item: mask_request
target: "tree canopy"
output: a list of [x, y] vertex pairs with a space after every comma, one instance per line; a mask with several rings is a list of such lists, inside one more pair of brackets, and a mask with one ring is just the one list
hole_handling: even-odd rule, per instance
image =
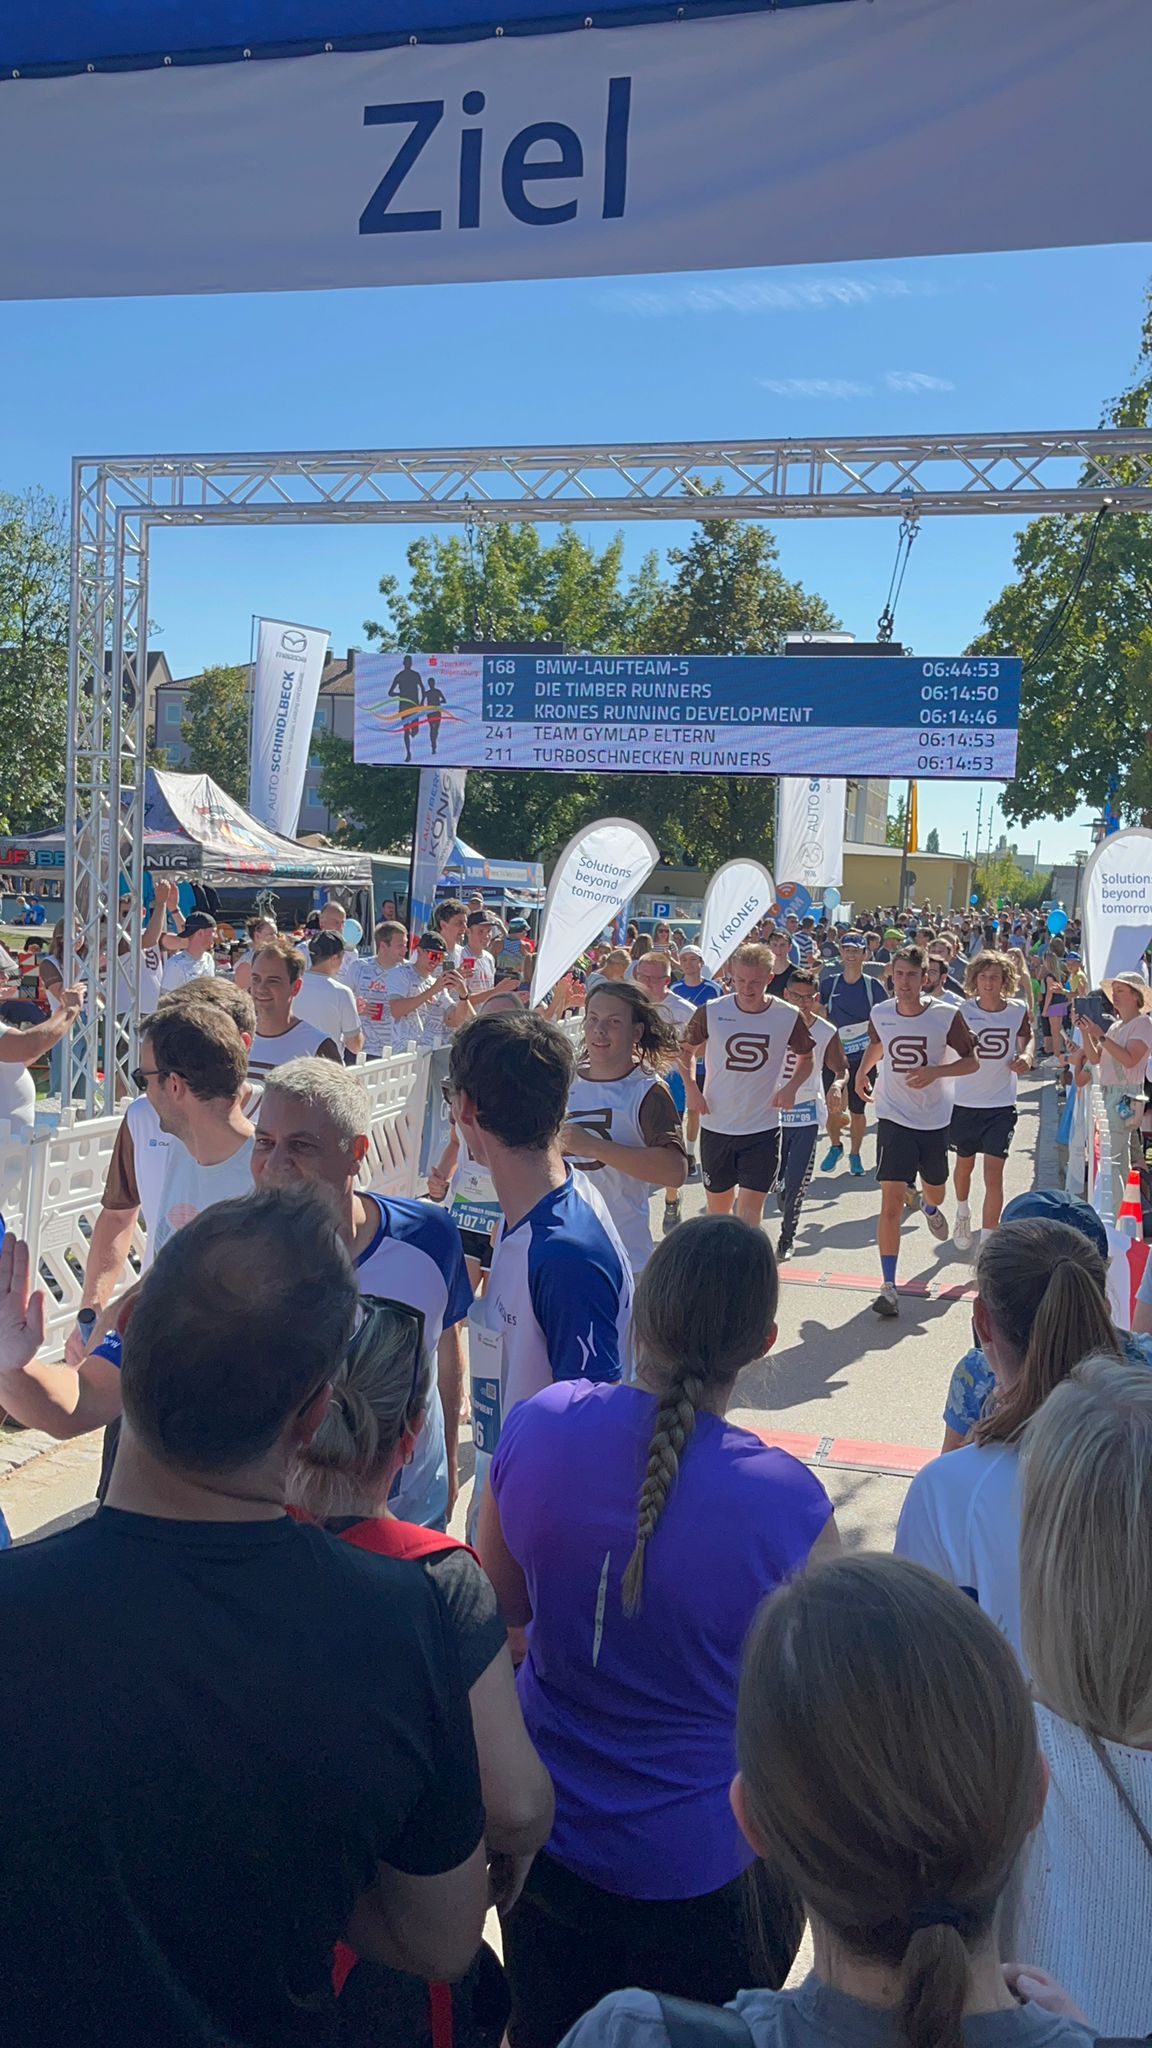
[[67, 661], [69, 597], [69, 551], [66, 515], [62, 504], [35, 488], [18, 495], [0, 493], [0, 831], [14, 833], [39, 830], [60, 822], [64, 807], [68, 688]]
[[207, 774], [240, 804], [247, 804], [249, 771], [249, 738], [248, 669], [245, 665], [207, 667], [190, 684], [180, 733], [188, 751], [188, 767], [191, 772]]
[[[408, 589], [390, 575], [380, 579], [387, 619], [366, 621], [365, 631], [382, 646], [447, 651], [469, 641], [553, 641], [572, 650], [613, 653], [750, 653], [775, 651], [783, 632], [832, 629], [837, 622], [823, 599], [784, 577], [771, 532], [745, 521], [701, 521], [684, 547], [668, 550], [666, 575], [650, 553], [633, 576], [623, 580], [623, 537], [617, 534], [602, 550], [565, 527], [550, 541], [534, 525], [498, 526], [476, 537], [419, 538], [408, 548]], [[630, 816], [646, 826], [669, 858], [710, 869], [739, 851], [770, 853], [775, 799], [772, 777], [703, 777], [470, 771], [460, 834], [487, 853], [548, 859], [583, 822], [610, 813]], [[358, 766], [348, 743], [330, 735], [321, 741], [324, 802], [349, 820], [348, 839], [385, 849], [402, 843], [411, 833], [416, 793], [415, 769]]]
[[[1006, 818], [1022, 825], [1044, 815], [1069, 816], [1085, 801], [1100, 807], [1115, 776], [1117, 807], [1128, 817], [1152, 812], [1152, 514], [1104, 514], [1093, 542], [1094, 518], [1087, 516], [1038, 518], [1017, 536], [1014, 559], [1017, 575], [989, 608], [973, 653], [1020, 652], [1026, 662], [1017, 778], [1006, 786], [1001, 802]], [[1132, 384], [1103, 413], [1104, 426], [1145, 426], [1152, 423], [1152, 290], [1143, 321], [1140, 353]], [[1090, 545], [1091, 559], [1078, 594], [1072, 595]]]

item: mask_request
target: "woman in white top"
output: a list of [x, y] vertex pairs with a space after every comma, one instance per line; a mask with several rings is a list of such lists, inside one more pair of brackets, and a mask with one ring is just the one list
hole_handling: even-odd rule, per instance
[[1144, 2038], [1152, 2033], [1152, 1376], [1140, 1367], [1092, 1357], [1058, 1388], [1026, 1432], [1022, 1456], [1021, 1589], [1024, 1647], [1033, 1682], [1039, 1740], [1051, 1774], [1042, 1822], [1019, 1862], [1011, 1949], [1054, 1973], [1100, 2035]]
[[649, 1206], [652, 1187], [679, 1188], [689, 1171], [680, 1115], [660, 1072], [677, 1058], [679, 1039], [644, 989], [633, 983], [599, 984], [588, 997], [584, 1025], [585, 1048], [570, 1095], [564, 1146], [570, 1161], [592, 1177], [610, 1213], [636, 1275], [653, 1253]]
[[36, 1091], [29, 1067], [68, 1035], [83, 1006], [85, 990], [81, 987], [69, 988], [61, 985], [55, 1009], [44, 1022], [17, 1026], [0, 1021], [0, 1132], [7, 1125], [31, 1130], [34, 1126]]
[[1108, 1120], [1113, 1184], [1114, 1214], [1118, 1214], [1124, 1198], [1129, 1171], [1135, 1160], [1133, 1142], [1139, 1131], [1139, 1113], [1135, 1105], [1143, 1100], [1145, 1075], [1152, 1053], [1152, 1018], [1147, 1013], [1152, 996], [1141, 974], [1127, 971], [1102, 984], [1118, 1015], [1105, 1034], [1083, 1013], [1077, 1013], [1090, 1059], [1099, 1059], [1101, 1083]]
[[973, 1432], [972, 1442], [926, 1465], [910, 1486], [896, 1531], [895, 1552], [925, 1565], [976, 1599], [1020, 1654], [1019, 1493], [1019, 1442], [1025, 1427], [1051, 1393], [1087, 1355], [1098, 1352], [1117, 1359], [1118, 1343], [1108, 1310], [1104, 1259], [1087, 1237], [1063, 1223], [1028, 1220], [1004, 1224], [984, 1242], [978, 1260], [974, 1331], [996, 1380], [996, 1398]]

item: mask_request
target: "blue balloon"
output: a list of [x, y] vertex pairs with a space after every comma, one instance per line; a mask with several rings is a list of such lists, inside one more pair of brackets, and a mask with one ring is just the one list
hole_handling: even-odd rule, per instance
[[1059, 935], [1066, 929], [1070, 921], [1067, 913], [1062, 908], [1056, 908], [1047, 913], [1047, 928], [1050, 934]]
[[834, 886], [828, 886], [823, 893], [823, 901], [825, 908], [831, 911], [837, 908], [842, 900], [840, 890]]
[[343, 928], [343, 938], [346, 947], [354, 949], [358, 947], [363, 937], [363, 927], [359, 920], [348, 916], [345, 921]]

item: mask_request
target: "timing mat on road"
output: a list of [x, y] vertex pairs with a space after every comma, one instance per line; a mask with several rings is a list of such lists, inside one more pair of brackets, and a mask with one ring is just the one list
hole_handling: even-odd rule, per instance
[[[870, 1276], [853, 1273], [828, 1273], [818, 1269], [794, 1265], [789, 1261], [779, 1268], [779, 1278], [782, 1285], [821, 1288], [835, 1288], [876, 1293], [879, 1283], [875, 1275]], [[900, 1294], [924, 1297], [943, 1302], [961, 1301], [975, 1298], [976, 1289], [970, 1280], [943, 1284], [923, 1279], [897, 1283]]]
[[767, 1445], [784, 1450], [815, 1469], [837, 1469], [906, 1478], [911, 1478], [938, 1456], [938, 1449], [836, 1437], [801, 1434], [762, 1429], [755, 1432]]

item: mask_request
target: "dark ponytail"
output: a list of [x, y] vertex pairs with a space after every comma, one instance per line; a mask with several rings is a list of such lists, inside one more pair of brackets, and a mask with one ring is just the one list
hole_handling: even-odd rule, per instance
[[1052, 1392], [1086, 1356], [1101, 1353], [1119, 1359], [1120, 1352], [1106, 1297], [1107, 1272], [1100, 1251], [1082, 1233], [1063, 1223], [1024, 1220], [1003, 1225], [989, 1236], [978, 1257], [977, 1292], [999, 1334], [1021, 1360], [1016, 1378], [999, 1393], [991, 1412], [977, 1424], [973, 1437], [979, 1443], [1012, 1442]]

